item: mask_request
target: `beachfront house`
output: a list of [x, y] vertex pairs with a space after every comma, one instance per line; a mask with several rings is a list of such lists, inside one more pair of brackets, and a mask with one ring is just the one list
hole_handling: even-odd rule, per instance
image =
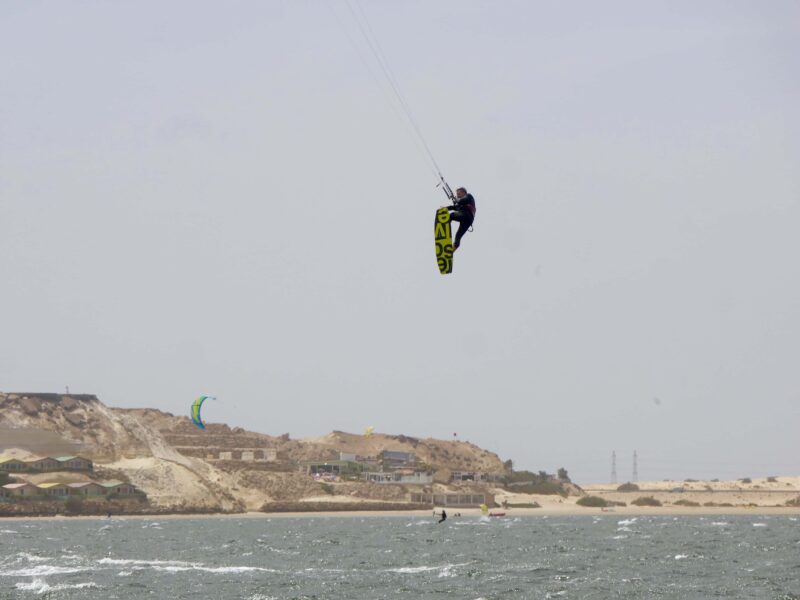
[[66, 498], [69, 494], [69, 488], [67, 484], [55, 482], [49, 482], [45, 483], [41, 483], [36, 486], [40, 489], [40, 493], [46, 496], [60, 498]]
[[50, 472], [63, 470], [60, 462], [54, 458], [50, 457], [43, 457], [27, 462], [30, 469], [40, 472]]
[[76, 482], [67, 484], [70, 491], [70, 495], [74, 495], [88, 497], [93, 497], [105, 495], [107, 490], [102, 485], [92, 481], [85, 482]]
[[84, 457], [78, 456], [64, 456], [55, 458], [60, 464], [60, 470], [83, 471], [93, 471], [93, 465], [92, 461]]
[[106, 493], [110, 494], [114, 493], [120, 496], [132, 496], [141, 492], [133, 484], [117, 481], [111, 481], [100, 484], [106, 491]]
[[23, 497], [23, 498], [40, 496], [42, 493], [37, 486], [27, 482], [17, 483], [7, 484], [3, 486], [9, 498], [18, 498]]
[[307, 474], [319, 478], [336, 478], [346, 476], [357, 476], [361, 471], [361, 465], [351, 461], [334, 460], [330, 461], [312, 461], [303, 463], [302, 470]]
[[496, 506], [494, 495], [488, 494], [442, 494], [412, 493], [410, 496], [411, 502], [418, 504], [429, 504], [434, 506], [453, 507], [478, 507], [485, 503], [488, 506]]
[[378, 455], [383, 467], [383, 471], [389, 471], [397, 469], [406, 468], [412, 465], [416, 462], [415, 454], [410, 452], [385, 450]]
[[480, 482], [499, 481], [503, 476], [502, 474], [498, 474], [470, 471], [453, 471], [451, 474], [451, 481], [456, 482]]
[[11, 473], [27, 472], [29, 469], [28, 464], [20, 460], [12, 458], [9, 458], [0, 460], [0, 470]]
[[403, 470], [398, 470], [391, 472], [367, 472], [363, 473], [362, 478], [366, 481], [371, 483], [388, 484], [429, 484], [433, 483], [433, 473], [425, 471]]

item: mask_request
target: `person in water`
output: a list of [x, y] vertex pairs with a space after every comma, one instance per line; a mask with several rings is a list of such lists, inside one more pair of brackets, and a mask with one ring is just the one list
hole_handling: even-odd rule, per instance
[[437, 522], [440, 523], [446, 520], [447, 519], [447, 515], [445, 510], [443, 507], [441, 514], [441, 519]]
[[476, 211], [476, 205], [474, 197], [467, 192], [466, 188], [461, 187], [456, 190], [456, 198], [453, 202], [452, 206], [448, 207], [451, 212], [451, 220], [459, 222], [459, 227], [456, 234], [453, 247], [454, 251], [459, 248], [462, 236], [469, 230], [473, 223]]

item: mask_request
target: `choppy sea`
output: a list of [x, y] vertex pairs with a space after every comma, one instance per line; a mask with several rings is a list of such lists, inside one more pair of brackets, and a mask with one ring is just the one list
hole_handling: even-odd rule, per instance
[[714, 598], [800, 600], [800, 520], [794, 516], [702, 517], [626, 517], [605, 515], [560, 517], [453, 518], [438, 526], [432, 518], [408, 517], [209, 518], [165, 520], [0, 521], [0, 598], [213, 599], [453, 599], [703, 599]]

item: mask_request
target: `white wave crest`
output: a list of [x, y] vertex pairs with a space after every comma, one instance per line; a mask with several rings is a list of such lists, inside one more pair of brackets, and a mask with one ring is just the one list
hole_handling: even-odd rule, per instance
[[185, 566], [190, 567], [197, 563], [191, 563], [183, 561], [161, 560], [129, 559], [122, 559], [104, 558], [97, 561], [98, 564], [119, 565], [137, 565], [152, 566], [157, 565], [161, 566], [165, 565], [176, 566]]
[[37, 578], [28, 583], [17, 583], [15, 587], [19, 590], [29, 591], [39, 595], [50, 592], [71, 589], [79, 589], [94, 588], [99, 587], [93, 582], [86, 582], [74, 584], [61, 584], [51, 585], [41, 579]]
[[402, 567], [398, 568], [386, 569], [387, 572], [390, 572], [406, 574], [413, 574], [434, 571], [440, 571], [439, 577], [448, 577], [453, 576], [450, 571], [454, 568], [468, 565], [470, 563], [460, 563], [458, 564], [448, 564], [437, 566]]
[[20, 552], [15, 555], [22, 559], [26, 560], [30, 562], [43, 562], [51, 559], [51, 557], [47, 557], [39, 556], [32, 554], [24, 552]]
[[17, 577], [41, 577], [53, 575], [69, 574], [88, 571], [88, 568], [66, 567], [61, 567], [53, 565], [37, 565], [33, 567], [15, 570], [0, 572], [0, 576]]
[[244, 566], [233, 566], [211, 567], [205, 565], [201, 563], [196, 563], [181, 561], [157, 560], [129, 559], [121, 559], [106, 558], [96, 561], [100, 564], [123, 566], [132, 566], [134, 569], [139, 568], [151, 568], [155, 570], [172, 573], [190, 571], [200, 571], [212, 573], [229, 573], [264, 572], [278, 572], [273, 569], [269, 569], [260, 567]]

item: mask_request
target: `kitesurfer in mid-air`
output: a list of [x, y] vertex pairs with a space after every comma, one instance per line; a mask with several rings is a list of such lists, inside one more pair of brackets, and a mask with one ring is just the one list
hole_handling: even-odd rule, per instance
[[456, 197], [453, 201], [453, 205], [448, 207], [451, 212], [451, 220], [459, 222], [459, 227], [454, 240], [453, 249], [455, 250], [459, 248], [462, 236], [469, 230], [473, 223], [476, 210], [476, 205], [474, 197], [467, 192], [466, 188], [461, 187], [456, 190]]

